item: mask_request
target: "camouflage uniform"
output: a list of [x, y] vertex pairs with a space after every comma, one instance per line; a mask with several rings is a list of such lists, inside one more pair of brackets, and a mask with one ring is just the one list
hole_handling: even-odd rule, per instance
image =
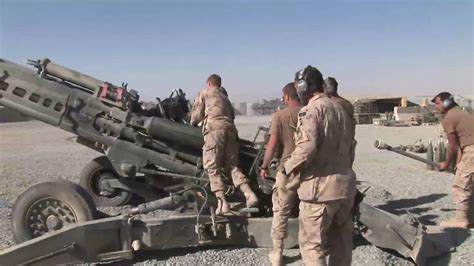
[[300, 108], [290, 107], [286, 107], [285, 109], [277, 111], [273, 116], [269, 134], [276, 134], [278, 137], [278, 153], [276, 157], [279, 158], [279, 168], [275, 178], [276, 182], [273, 188], [272, 199], [272, 206], [273, 216], [271, 232], [272, 239], [283, 239], [287, 237], [287, 222], [294, 204], [297, 199], [296, 191], [290, 191], [285, 188], [289, 178], [282, 172], [284, 162], [289, 158], [294, 148], [294, 135]]
[[238, 135], [233, 121], [235, 116], [232, 105], [224, 93], [217, 89], [208, 89], [200, 92], [194, 103], [191, 116], [191, 124], [196, 125], [202, 121], [202, 130], [204, 138], [203, 157], [203, 165], [209, 177], [211, 190], [213, 192], [224, 190], [224, 185], [222, 179], [222, 169], [226, 172], [230, 172], [234, 185], [238, 187], [243, 184], [248, 182], [248, 180], [238, 167], [238, 160], [239, 150]]
[[[344, 98], [339, 96], [335, 97], [331, 97], [331, 100], [343, 107], [346, 111], [348, 115], [348, 117], [351, 121], [350, 124], [352, 125], [350, 130], [355, 134], [356, 121], [354, 115], [354, 108], [351, 102]], [[354, 137], [352, 144], [351, 153], [351, 162], [353, 163], [355, 159], [355, 150], [357, 143], [357, 142]]]
[[465, 228], [469, 227], [469, 224], [474, 225], [474, 208], [473, 203], [474, 199], [473, 195], [474, 185], [474, 116], [467, 112], [456, 107], [455, 107], [448, 110], [441, 123], [446, 134], [455, 134], [458, 139], [461, 150], [461, 160], [457, 165], [456, 174], [453, 182], [452, 189], [456, 212], [455, 217], [448, 221], [441, 223], [441, 226], [454, 227], [461, 227]]
[[474, 199], [473, 195], [474, 185], [474, 145], [470, 145], [462, 148], [462, 155], [461, 160], [457, 166], [456, 174], [452, 188], [456, 207], [457, 210], [468, 212], [471, 211], [471, 224], [474, 223], [472, 214], [473, 210], [472, 202]]
[[286, 173], [293, 178], [286, 187], [291, 190], [296, 190], [300, 199], [299, 230], [299, 241], [300, 251], [305, 265], [326, 265], [325, 257], [329, 255], [329, 265], [350, 265], [352, 253], [352, 235], [353, 227], [351, 211], [356, 190], [356, 178], [352, 168], [351, 150], [353, 149], [354, 129], [353, 121], [343, 106], [335, 103], [324, 95], [319, 95], [312, 98], [306, 106], [302, 108], [300, 112], [295, 140], [297, 146], [288, 161], [284, 165]]

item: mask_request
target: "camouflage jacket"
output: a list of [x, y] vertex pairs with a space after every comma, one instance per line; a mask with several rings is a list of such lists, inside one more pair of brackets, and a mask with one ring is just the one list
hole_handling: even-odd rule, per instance
[[203, 135], [212, 130], [221, 130], [226, 129], [229, 127], [234, 127], [234, 120], [235, 116], [233, 108], [227, 96], [218, 89], [207, 89], [201, 91], [196, 98], [193, 105], [191, 116], [191, 124], [195, 126], [202, 122]]
[[312, 98], [307, 105], [299, 111], [297, 129], [295, 135], [295, 149], [284, 166], [286, 172], [293, 181], [288, 185], [288, 189], [298, 189], [298, 194], [301, 200], [311, 202], [323, 202], [354, 197], [356, 190], [355, 184], [356, 178], [352, 168], [351, 154], [353, 149], [354, 131], [353, 121], [343, 106], [336, 103], [324, 95], [319, 95]]

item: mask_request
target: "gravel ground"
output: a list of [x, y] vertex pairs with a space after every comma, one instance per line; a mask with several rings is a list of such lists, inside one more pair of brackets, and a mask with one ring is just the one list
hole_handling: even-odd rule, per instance
[[[355, 168], [359, 180], [372, 188], [367, 193], [365, 202], [373, 205], [377, 205], [398, 215], [404, 215], [407, 209], [426, 224], [438, 224], [453, 213], [450, 191], [451, 175], [425, 170], [423, 164], [387, 151], [379, 151], [373, 147], [374, 141], [380, 138], [393, 146], [404, 144], [412, 144], [418, 139], [432, 139], [436, 142], [440, 134], [440, 126], [398, 127], [384, 127], [369, 125], [358, 125], [357, 130], [358, 147]], [[0, 249], [13, 245], [9, 220], [11, 208], [17, 195], [36, 183], [51, 180], [65, 179], [77, 182], [79, 173], [84, 165], [99, 154], [92, 150], [75, 143], [73, 135], [36, 121], [0, 124]], [[187, 248], [139, 255], [135, 261], [137, 265], [261, 265], [268, 265], [267, 257], [268, 249], [232, 248]], [[413, 265], [409, 261], [392, 255], [373, 246], [360, 242], [353, 251], [353, 265]], [[430, 265], [474, 265], [474, 239], [468, 236], [454, 252], [430, 261]], [[240, 138], [252, 139], [258, 126], [267, 125], [270, 117], [237, 117]], [[298, 249], [285, 250], [288, 265], [302, 265]]]

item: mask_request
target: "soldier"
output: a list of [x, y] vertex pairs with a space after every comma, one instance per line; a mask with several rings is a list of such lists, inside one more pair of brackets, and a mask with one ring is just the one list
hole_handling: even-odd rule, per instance
[[328, 78], [324, 80], [324, 83], [325, 93], [333, 100], [344, 106], [345, 109], [349, 112], [352, 117], [354, 117], [354, 109], [352, 103], [347, 100], [339, 95], [338, 92], [338, 83], [335, 78], [331, 77], [328, 77]]
[[218, 205], [216, 210], [216, 214], [220, 215], [231, 211], [225, 198], [224, 191], [224, 185], [222, 179], [222, 169], [227, 172], [230, 172], [234, 185], [242, 191], [246, 199], [247, 208], [257, 206], [258, 200], [248, 184], [248, 180], [238, 167], [239, 153], [239, 149], [237, 129], [234, 124], [234, 110], [223, 89], [221, 89], [221, 77], [215, 74], [211, 74], [207, 80], [207, 89], [201, 91], [195, 99], [191, 115], [191, 124], [195, 126], [202, 122], [202, 130], [204, 139], [203, 156], [203, 166], [209, 176], [211, 191], [214, 192], [218, 200]]
[[[338, 94], [338, 83], [335, 78], [331, 77], [328, 77], [328, 78], [324, 80], [324, 88], [325, 92], [330, 98], [332, 100], [341, 105], [348, 113], [349, 117], [352, 121], [350, 130], [350, 133], [355, 135], [356, 119], [355, 121], [354, 112], [354, 108], [351, 102], [342, 97]], [[357, 144], [357, 142], [354, 137], [351, 158], [351, 159], [352, 164], [355, 159], [355, 148]]]
[[281, 173], [283, 167], [283, 163], [289, 158], [294, 148], [294, 136], [300, 105], [296, 91], [294, 82], [287, 84], [283, 89], [283, 99], [287, 107], [278, 111], [273, 115], [270, 130], [270, 137], [266, 147], [264, 158], [260, 170], [260, 177], [267, 178], [268, 165], [278, 149], [277, 157], [279, 160], [279, 168], [276, 177], [276, 182], [274, 187], [272, 196], [273, 210], [273, 217], [271, 235], [273, 242], [273, 249], [268, 256], [273, 266], [282, 264], [283, 241], [287, 235], [287, 222], [296, 199], [296, 193], [286, 189], [287, 177]]
[[352, 254], [352, 239], [353, 227], [351, 210], [356, 192], [356, 180], [351, 161], [353, 134], [350, 130], [343, 130], [352, 126], [351, 121], [345, 109], [329, 98], [324, 94], [322, 74], [314, 67], [308, 66], [296, 73], [295, 81], [300, 101], [305, 102], [309, 99], [309, 103], [299, 111], [297, 130], [295, 137], [295, 149], [284, 165], [284, 172], [288, 177], [287, 189], [297, 191], [300, 200], [299, 227], [299, 246], [303, 261], [307, 265], [327, 265], [325, 256], [329, 256], [329, 265], [350, 265]]
[[474, 116], [463, 110], [458, 108], [458, 104], [454, 101], [452, 94], [447, 92], [441, 92], [431, 100], [435, 105], [436, 110], [442, 114], [446, 114], [441, 123], [449, 141], [449, 147], [447, 152], [446, 161], [439, 164], [439, 170], [447, 170], [460, 146], [461, 149], [461, 159], [457, 166], [456, 173], [452, 187], [453, 194], [456, 207], [456, 212], [454, 217], [447, 221], [441, 223], [441, 226], [450, 227], [469, 228], [469, 224], [474, 224], [474, 216], [472, 212], [474, 212], [473, 202], [474, 176]]

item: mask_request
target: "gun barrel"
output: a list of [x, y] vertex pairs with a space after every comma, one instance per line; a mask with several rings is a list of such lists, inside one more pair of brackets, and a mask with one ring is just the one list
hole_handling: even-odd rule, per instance
[[161, 209], [174, 209], [180, 205], [184, 200], [184, 197], [179, 195], [171, 195], [171, 196], [150, 202], [143, 203], [132, 209], [131, 208], [130, 214], [145, 214], [150, 212], [153, 211]]
[[150, 135], [157, 139], [167, 143], [172, 143], [177, 146], [185, 147], [199, 151], [202, 150], [203, 144], [203, 137], [200, 128], [194, 127], [187, 125], [173, 122], [163, 118], [155, 117], [150, 117], [144, 122], [144, 127]]
[[39, 69], [41, 75], [49, 75], [69, 82], [80, 86], [86, 88], [95, 92], [106, 82], [79, 72], [63, 66], [54, 63], [50, 60], [46, 58], [42, 60], [29, 60], [29, 63]]
[[374, 146], [378, 149], [383, 150], [387, 150], [392, 151], [401, 155], [405, 156], [432, 166], [436, 168], [438, 168], [438, 165], [435, 163], [426, 159], [412, 154], [401, 150], [397, 148], [391, 146], [385, 143], [380, 140], [376, 140], [374, 144]]

